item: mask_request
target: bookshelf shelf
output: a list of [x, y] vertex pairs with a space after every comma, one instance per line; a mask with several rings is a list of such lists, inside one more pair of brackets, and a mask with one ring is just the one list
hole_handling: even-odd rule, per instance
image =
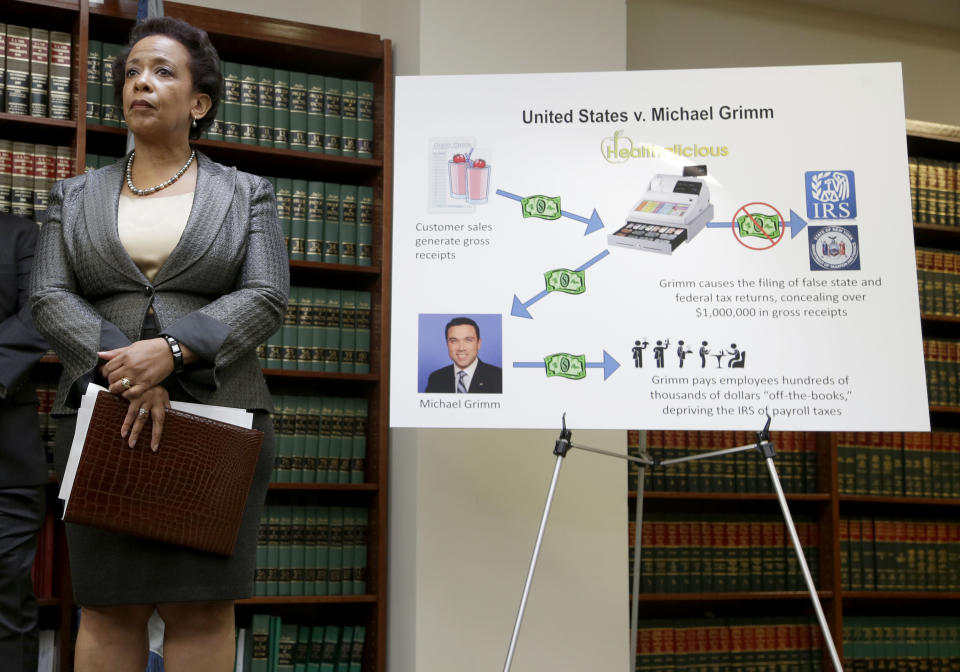
[[378, 596], [373, 594], [364, 595], [334, 596], [278, 596], [249, 598], [237, 601], [237, 605], [246, 607], [255, 606], [290, 605], [339, 605], [374, 604], [378, 603]]
[[844, 601], [857, 602], [876, 602], [901, 601], [928, 601], [947, 602], [960, 600], [960, 592], [911, 591], [844, 591], [843, 596]]
[[859, 495], [839, 495], [838, 498], [841, 505], [847, 503], [885, 504], [901, 506], [920, 507], [927, 507], [931, 506], [942, 507], [960, 507], [960, 499], [954, 498], [916, 497], [897, 497], [881, 496]]
[[[647, 605], [653, 605], [661, 603], [691, 603], [695, 605], [703, 603], [722, 603], [746, 601], [770, 601], [774, 602], [785, 601], [810, 601], [810, 594], [804, 591], [791, 591], [789, 592], [728, 592], [706, 593], [641, 593], [639, 597], [641, 603]], [[821, 600], [833, 599], [833, 591], [819, 589], [818, 594]]]
[[[392, 45], [377, 35], [169, 2], [163, 12], [206, 30], [223, 61], [373, 83], [371, 159], [204, 139], [192, 143], [215, 161], [272, 179], [304, 180], [366, 188], [372, 195], [371, 247], [372, 266], [290, 261], [291, 285], [370, 294], [370, 373], [360, 374], [263, 369], [273, 395], [328, 398], [361, 404], [366, 410], [365, 423], [352, 438], [366, 437], [365, 453], [353, 453], [353, 459], [362, 461], [363, 483], [271, 483], [266, 504], [301, 508], [309, 506], [362, 510], [366, 549], [366, 594], [322, 597], [258, 597], [240, 601], [239, 626], [249, 625], [251, 614], [268, 613], [299, 625], [330, 624], [331, 606], [342, 623], [366, 626], [362, 672], [379, 672], [386, 669], [387, 497], [388, 372], [386, 351], [389, 341], [390, 259], [393, 123]], [[72, 42], [71, 102], [72, 121], [0, 113], [0, 137], [36, 144], [69, 146], [76, 172], [83, 172], [88, 153], [114, 157], [124, 154], [127, 130], [92, 121], [86, 115], [88, 90], [86, 64], [91, 42], [122, 44], [136, 19], [137, 0], [3, 0], [3, 22], [71, 33]], [[72, 670], [76, 607], [73, 603], [62, 526], [57, 533], [54, 582], [56, 598], [42, 600], [45, 622], [59, 630], [59, 670]], [[59, 359], [51, 353], [43, 357], [36, 373], [48, 388], [59, 371]], [[51, 482], [49, 493], [55, 501], [55, 484]]]
[[[756, 493], [729, 493], [707, 492], [683, 492], [651, 491], [647, 490], [644, 494], [645, 500], [677, 500], [731, 502], [764, 501], [777, 502], [776, 494]], [[814, 493], [812, 494], [786, 494], [787, 500], [798, 502], [828, 502], [831, 498], [830, 493]], [[635, 500], [637, 495], [637, 491], [628, 491], [628, 499]]]

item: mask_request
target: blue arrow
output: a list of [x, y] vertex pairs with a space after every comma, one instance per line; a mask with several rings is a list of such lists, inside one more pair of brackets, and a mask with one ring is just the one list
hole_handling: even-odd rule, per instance
[[[529, 319], [533, 319], [528, 310], [529, 307], [546, 296], [550, 291], [545, 289], [526, 302], [521, 301], [515, 293], [511, 310], [511, 316], [523, 317]], [[604, 250], [576, 269], [576, 271], [582, 271], [587, 269], [609, 254], [609, 250]]]
[[[586, 218], [563, 210], [560, 211], [561, 216], [565, 217], [587, 224], [584, 235], [588, 235], [605, 227], [596, 209], [594, 209], [590, 217]], [[496, 194], [518, 201], [522, 201], [522, 197], [500, 189], [497, 189]]]
[[[586, 368], [602, 368], [604, 371], [604, 380], [606, 380], [620, 367], [620, 363], [615, 360], [606, 350], [603, 350], [603, 362], [586, 362]], [[513, 368], [546, 368], [546, 364], [542, 361], [536, 362], [513, 362]]]
[[[791, 229], [791, 239], [795, 238], [802, 229], [807, 225], [806, 221], [799, 216], [793, 209], [790, 209], [790, 220], [785, 222], [783, 225]], [[706, 225], [707, 228], [727, 228], [732, 226], [732, 222], [728, 221], [719, 221], [715, 222], [708, 222]]]

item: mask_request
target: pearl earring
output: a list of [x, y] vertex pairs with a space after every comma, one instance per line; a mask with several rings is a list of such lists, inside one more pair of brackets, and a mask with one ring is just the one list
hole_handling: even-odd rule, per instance
[[196, 118], [192, 118], [192, 128], [197, 128], [197, 122]]

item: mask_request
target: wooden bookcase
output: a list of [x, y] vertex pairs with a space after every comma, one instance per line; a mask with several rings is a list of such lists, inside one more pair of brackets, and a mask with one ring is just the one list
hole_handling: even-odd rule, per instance
[[[960, 592], [853, 590], [842, 589], [840, 524], [843, 518], [860, 516], [915, 519], [960, 518], [960, 498], [887, 496], [845, 494], [839, 486], [839, 446], [837, 434], [817, 433], [817, 489], [813, 494], [786, 494], [793, 516], [808, 515], [819, 521], [820, 535], [818, 591], [838, 652], [843, 659], [843, 628], [845, 616], [873, 615], [888, 616], [891, 621], [904, 616], [956, 616], [960, 607]], [[640, 593], [640, 619], [697, 619], [709, 616], [770, 618], [785, 616], [815, 619], [808, 594], [804, 592]], [[643, 505], [644, 521], [655, 514], [712, 511], [746, 516], [765, 515], [780, 518], [779, 508], [774, 494], [646, 491]], [[960, 127], [907, 120], [908, 154], [934, 159], [960, 161]], [[915, 245], [960, 253], [960, 227], [915, 223]], [[960, 316], [942, 316], [925, 313], [921, 315], [923, 337], [960, 339]], [[960, 407], [930, 406], [931, 423], [933, 430], [960, 432]], [[832, 670], [832, 664], [824, 650], [821, 669]], [[628, 492], [628, 505], [633, 512], [637, 492]], [[895, 440], [904, 440], [904, 434], [894, 434]], [[748, 452], [749, 459], [761, 459]]]
[[[367, 290], [372, 296], [370, 374], [347, 374], [264, 369], [264, 374], [273, 393], [366, 398], [368, 405], [366, 475], [361, 484], [271, 484], [268, 501], [307, 501], [320, 504], [368, 507], [367, 594], [324, 597], [257, 597], [237, 602], [237, 624], [248, 624], [252, 613], [271, 613], [297, 623], [354, 623], [366, 625], [363, 671], [386, 670], [387, 489], [388, 378], [393, 122], [391, 42], [370, 34], [167, 2], [164, 13], [207, 30], [222, 60], [375, 82], [373, 158], [361, 159], [201, 139], [192, 143], [214, 160], [255, 174], [372, 186], [374, 193], [373, 264], [365, 267], [302, 261], [290, 261], [291, 285]], [[106, 0], [99, 5], [83, 0], [0, 0], [0, 15], [5, 22], [68, 32], [72, 35], [72, 113], [69, 121], [0, 114], [0, 137], [72, 147], [76, 172], [83, 171], [85, 153], [120, 155], [125, 151], [126, 130], [90, 123], [85, 119], [88, 40], [125, 43], [136, 16], [136, 0]], [[76, 609], [72, 597], [62, 529], [58, 535], [55, 587], [57, 598], [41, 602], [41, 626], [59, 630], [61, 671], [72, 669]], [[40, 376], [53, 378], [55, 363], [47, 362]], [[58, 504], [51, 486], [51, 503]]]

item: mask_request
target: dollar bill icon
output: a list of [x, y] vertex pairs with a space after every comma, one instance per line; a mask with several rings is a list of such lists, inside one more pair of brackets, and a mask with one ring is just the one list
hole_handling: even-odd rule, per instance
[[585, 290], [585, 271], [575, 271], [567, 269], [555, 269], [545, 273], [546, 287], [549, 292], [558, 291], [570, 294], [582, 294]]
[[524, 218], [534, 217], [543, 219], [552, 220], [559, 219], [561, 215], [560, 197], [548, 197], [541, 194], [532, 196], [521, 198], [521, 202]]
[[780, 237], [781, 233], [780, 219], [777, 215], [773, 215], [758, 213], [750, 213], [737, 217], [739, 232], [740, 237], [755, 237], [775, 239]]
[[586, 377], [586, 359], [585, 355], [574, 355], [567, 353], [556, 353], [545, 357], [546, 371], [547, 377], [559, 376], [574, 380]]

